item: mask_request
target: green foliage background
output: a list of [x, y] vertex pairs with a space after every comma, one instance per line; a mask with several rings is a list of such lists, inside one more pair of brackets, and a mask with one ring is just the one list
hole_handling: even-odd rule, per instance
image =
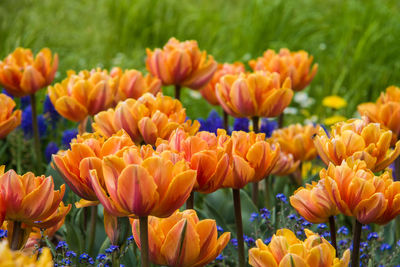
[[[118, 66], [144, 70], [145, 48], [161, 47], [172, 35], [181, 40], [196, 39], [202, 49], [205, 49], [221, 62], [244, 61], [259, 56], [268, 48], [278, 49], [282, 47], [287, 47], [294, 50], [304, 49], [313, 55], [319, 64], [319, 72], [307, 91], [316, 101], [312, 109], [315, 113], [324, 115], [324, 110], [319, 101], [326, 95], [337, 94], [347, 98], [349, 105], [345, 112], [349, 117], [354, 114], [357, 104], [369, 100], [374, 100], [388, 85], [395, 84], [400, 85], [400, 51], [400, 5], [398, 1], [365, 0], [327, 1], [311, 0], [234, 0], [230, 1], [218, 0], [135, 0], [58, 1], [52, 0], [2, 0], [0, 4], [0, 53], [1, 59], [18, 46], [31, 47], [35, 52], [46, 45], [60, 54], [60, 66], [57, 80], [64, 78], [66, 70], [71, 69], [79, 70], [99, 66], [107, 68]], [[191, 117], [204, 117], [209, 111], [200, 100], [183, 100], [190, 103], [188, 110]]]

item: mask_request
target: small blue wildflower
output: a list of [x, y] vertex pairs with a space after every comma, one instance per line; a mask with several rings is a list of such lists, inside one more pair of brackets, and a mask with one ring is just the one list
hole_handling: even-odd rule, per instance
[[324, 238], [330, 237], [330, 232], [328, 231], [326, 231], [321, 234]]
[[269, 119], [264, 118], [261, 120], [260, 131], [260, 132], [265, 133], [265, 134], [267, 138], [271, 136], [273, 131], [278, 128], [278, 124], [277, 121], [273, 120], [269, 120]]
[[257, 219], [258, 219], [259, 214], [257, 213], [253, 213], [255, 212], [251, 213], [250, 220], [249, 218], [250, 222], [252, 222]]
[[320, 223], [322, 224], [318, 224], [318, 229], [327, 229], [327, 225], [324, 223]]
[[347, 227], [343, 226], [339, 228], [337, 232], [339, 234], [345, 235], [349, 235], [349, 231]]
[[250, 122], [248, 118], [235, 118], [233, 126], [233, 130], [236, 131], [243, 131], [248, 132], [249, 130], [249, 122]]
[[369, 240], [374, 239], [378, 239], [379, 238], [378, 233], [374, 232], [372, 232], [368, 234], [367, 239]]
[[106, 261], [107, 256], [104, 254], [100, 254], [96, 257], [96, 261], [97, 260], [100, 262], [104, 261], [105, 259]]
[[67, 257], [73, 257], [73, 258], [77, 256], [77, 255], [74, 251], [70, 250], [71, 251], [67, 251], [66, 254]]
[[59, 242], [56, 247], [56, 250], [63, 249], [68, 249], [68, 244], [64, 241], [59, 241]]
[[399, 240], [396, 242], [397, 246], [400, 246], [400, 240]]
[[306, 221], [305, 220], [302, 224], [302, 226], [307, 227], [311, 226], [312, 224], [310, 222]]
[[304, 220], [304, 218], [300, 216], [296, 218], [296, 220], [298, 223], [302, 223]]
[[114, 253], [113, 252], [118, 250], [119, 247], [115, 245], [111, 245], [109, 248], [105, 249], [105, 252], [108, 254]]
[[271, 241], [271, 239], [273, 238], [269, 237], [267, 238], [263, 241], [263, 242], [268, 245]]
[[127, 243], [129, 244], [132, 244], [134, 242], [134, 238], [132, 234], [131, 237], [130, 235], [127, 239]]
[[286, 205], [288, 203], [287, 200], [286, 196], [284, 194], [280, 193], [276, 195], [276, 198], [281, 201], [285, 203]]
[[368, 256], [365, 254], [361, 254], [360, 257], [360, 259], [366, 259]]
[[371, 231], [371, 226], [369, 225], [363, 225], [362, 227], [362, 231], [363, 230]]
[[[21, 124], [20, 126], [24, 133], [25, 138], [30, 138], [33, 136], [32, 123], [32, 110], [30, 105], [24, 109], [21, 116]], [[44, 137], [46, 133], [47, 129], [47, 125], [43, 115], [42, 115], [37, 116], [37, 117], [39, 133], [40, 137]]]
[[51, 141], [52, 142], [49, 142], [45, 150], [45, 156], [48, 164], [51, 161], [52, 157], [52, 155], [57, 153], [59, 150], [59, 149], [56, 143]]
[[64, 130], [62, 137], [62, 143], [66, 148], [70, 148], [70, 144], [71, 140], [77, 136], [78, 135], [78, 131], [75, 129]]
[[61, 261], [61, 262], [63, 265], [67, 265], [67, 266], [72, 264], [72, 261], [71, 260], [67, 258], [63, 258]]
[[297, 218], [297, 216], [296, 215], [292, 213], [293, 214], [290, 214], [286, 217], [291, 220], [296, 220]]
[[219, 232], [223, 232], [224, 230], [221, 226], [217, 226], [217, 231]]
[[255, 242], [254, 238], [246, 236], [245, 234], [244, 236], [244, 240], [248, 246], [249, 247], [250, 247], [254, 246]]
[[392, 249], [392, 246], [386, 243], [383, 243], [380, 247], [380, 249], [381, 251], [390, 250]]
[[209, 114], [207, 118], [205, 120], [203, 119], [198, 119], [198, 120], [200, 123], [200, 127], [199, 131], [208, 131], [213, 133], [217, 133], [217, 129], [223, 129], [223, 120], [216, 110], [212, 110]]
[[0, 229], [0, 240], [4, 238], [7, 238], [7, 230]]
[[338, 244], [340, 245], [338, 246], [343, 246], [347, 245], [348, 241], [347, 239], [341, 239], [343, 240], [339, 240]]
[[305, 233], [301, 230], [302, 231], [297, 231], [296, 234], [298, 236], [303, 236], [304, 234]]
[[223, 261], [225, 257], [224, 257], [222, 253], [218, 255], [215, 260], [219, 261]]
[[266, 220], [269, 219], [270, 219], [271, 215], [270, 216], [270, 212], [267, 208], [263, 208], [261, 209], [260, 210], [260, 214], [262, 218]]
[[233, 246], [237, 247], [238, 243], [238, 242], [236, 238], [232, 238], [234, 239], [231, 239], [231, 242]]
[[88, 255], [87, 253], [82, 253], [79, 257], [79, 262], [82, 263], [88, 263], [92, 265], [94, 264], [94, 262], [93, 258]]
[[360, 245], [361, 248], [367, 248], [368, 246], [368, 242], [361, 242]]

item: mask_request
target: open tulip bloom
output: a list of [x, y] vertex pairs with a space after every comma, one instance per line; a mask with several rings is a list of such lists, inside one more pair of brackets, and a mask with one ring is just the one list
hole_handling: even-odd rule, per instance
[[0, 94], [0, 139], [4, 138], [21, 123], [21, 114], [22, 114], [21, 110], [17, 110], [13, 111], [16, 105], [13, 99], [8, 96], [4, 94]]

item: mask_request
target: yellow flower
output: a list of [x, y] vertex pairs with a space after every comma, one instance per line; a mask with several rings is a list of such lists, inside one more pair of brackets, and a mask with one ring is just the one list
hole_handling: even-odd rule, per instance
[[343, 116], [339, 115], [335, 115], [330, 117], [329, 117], [324, 120], [324, 124], [328, 125], [332, 125], [339, 122], [345, 121], [347, 118]]
[[0, 244], [0, 266], [19, 267], [29, 266], [32, 267], [52, 267], [53, 263], [51, 253], [49, 248], [43, 248], [42, 253], [40, 257], [34, 256], [31, 257], [19, 251], [11, 251], [6, 241], [2, 241]]
[[323, 106], [336, 109], [340, 109], [346, 107], [347, 105], [347, 101], [341, 97], [340, 96], [332, 95], [324, 98], [322, 102]]

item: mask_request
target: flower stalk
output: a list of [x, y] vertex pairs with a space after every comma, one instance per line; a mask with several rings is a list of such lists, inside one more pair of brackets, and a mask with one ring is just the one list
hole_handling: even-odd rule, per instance
[[37, 168], [38, 173], [42, 173], [42, 155], [40, 143], [40, 139], [38, 123], [37, 116], [37, 112], [36, 97], [35, 93], [34, 93], [30, 95], [30, 99], [32, 112], [32, 126], [34, 138], [34, 145], [35, 153], [36, 157], [35, 158], [36, 163], [38, 170]]
[[97, 205], [95, 206], [90, 207], [91, 214], [90, 223], [90, 228], [88, 249], [90, 254], [93, 252], [93, 248], [96, 234], [97, 213]]
[[175, 85], [175, 99], [180, 100], [181, 88], [181, 86], [179, 85]]
[[[257, 207], [258, 205], [258, 182], [254, 182], [253, 184], [252, 182], [252, 200], [255, 206]], [[255, 133], [259, 133], [259, 118], [260, 117], [256, 116], [252, 118], [253, 126], [253, 130]]]
[[194, 209], [194, 201], [195, 195], [194, 197], [194, 192], [193, 190], [190, 194], [190, 195], [186, 202], [186, 209]]
[[148, 216], [140, 216], [139, 218], [140, 230], [140, 234], [141, 254], [141, 266], [144, 267], [149, 267], [149, 253], [148, 234]]
[[241, 210], [240, 193], [240, 189], [234, 189], [233, 187], [232, 192], [233, 190], [233, 196], [235, 215], [236, 228], [238, 247], [238, 261], [239, 267], [244, 267], [245, 265], [244, 246], [243, 231], [243, 227]]
[[359, 258], [360, 242], [361, 236], [362, 224], [357, 220], [355, 220], [355, 222], [353, 232], [353, 249], [351, 257], [351, 266], [359, 266]]
[[335, 220], [334, 216], [330, 216], [329, 219], [329, 225], [331, 241], [332, 246], [335, 248], [337, 254], [337, 250], [336, 235], [336, 231]]

